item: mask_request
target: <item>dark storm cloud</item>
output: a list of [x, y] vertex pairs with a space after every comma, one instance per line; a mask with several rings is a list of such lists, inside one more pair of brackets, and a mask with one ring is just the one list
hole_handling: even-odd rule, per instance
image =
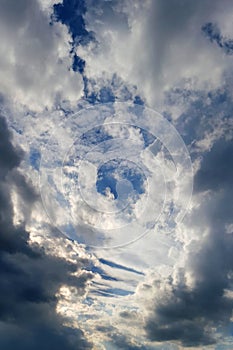
[[[199, 208], [195, 209], [189, 219], [191, 227], [203, 232], [203, 236], [200, 241], [194, 241], [190, 244], [187, 268], [195, 280], [195, 286], [191, 288], [187, 286], [184, 271], [179, 271], [179, 283], [175, 283], [171, 276], [167, 284], [170, 289], [169, 295], [162, 295], [160, 301], [154, 305], [154, 311], [146, 323], [146, 329], [149, 339], [159, 341], [179, 341], [185, 346], [204, 346], [215, 342], [214, 327], [224, 335], [232, 317], [233, 300], [225, 291], [231, 291], [233, 286], [233, 234], [226, 230], [227, 225], [232, 224], [233, 204], [233, 140], [222, 138], [216, 141], [210, 151], [203, 156], [200, 168], [195, 177], [195, 193], [202, 194], [203, 198]], [[207, 227], [208, 233], [204, 234]]]
[[9, 350], [16, 348], [20, 350], [54, 349], [59, 350], [90, 349], [91, 345], [86, 340], [81, 330], [62, 326], [63, 318], [56, 313], [56, 305], [57, 301], [56, 294], [61, 286], [65, 284], [76, 287], [82, 292], [85, 288], [86, 281], [91, 278], [91, 273], [84, 273], [80, 279], [70, 275], [82, 266], [82, 261], [72, 264], [65, 260], [45, 254], [42, 248], [36, 246], [32, 248], [28, 243], [29, 235], [23, 224], [16, 228], [13, 223], [13, 208], [10, 195], [13, 187], [15, 187], [26, 207], [30, 207], [38, 197], [25, 179], [17, 170], [22, 154], [12, 146], [11, 137], [4, 118], [0, 116], [0, 285], [0, 349]]
[[[202, 191], [211, 189], [215, 191], [222, 188], [227, 187], [231, 187], [233, 180], [233, 142], [220, 139], [213, 146], [210, 152], [207, 153], [203, 156], [202, 165], [196, 176], [195, 181], [195, 187], [196, 191]], [[225, 204], [228, 205], [228, 203]]]

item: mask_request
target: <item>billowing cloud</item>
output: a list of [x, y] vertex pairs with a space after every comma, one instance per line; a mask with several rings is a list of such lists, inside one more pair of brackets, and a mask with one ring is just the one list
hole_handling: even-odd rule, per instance
[[60, 23], [50, 23], [51, 8], [42, 7], [39, 1], [20, 0], [16, 2], [12, 0], [3, 0], [0, 4], [0, 38], [1, 42], [0, 55], [0, 92], [7, 98], [19, 105], [25, 105], [27, 109], [35, 111], [40, 111], [46, 108], [51, 108], [55, 105], [60, 103], [64, 100], [68, 100], [72, 103], [76, 102], [81, 96], [83, 87], [82, 79], [79, 73], [72, 70], [72, 58], [69, 53], [70, 49], [70, 38], [67, 28]]
[[13, 220], [14, 204], [12, 198], [12, 189], [15, 187], [29, 212], [33, 204], [38, 199], [36, 193], [17, 169], [21, 160], [21, 152], [12, 147], [11, 137], [4, 118], [0, 116], [0, 162], [1, 166], [0, 175], [0, 219], [1, 223], [0, 236], [0, 274], [1, 278], [0, 303], [0, 322], [1, 326], [0, 337], [0, 347], [7, 350], [16, 347], [23, 350], [30, 349], [49, 349], [54, 348], [63, 350], [82, 349], [91, 349], [91, 344], [86, 340], [82, 331], [78, 328], [74, 329], [63, 325], [64, 319], [56, 313], [57, 296], [62, 285], [72, 286], [78, 289], [81, 295], [86, 283], [91, 277], [89, 273], [81, 274], [79, 278], [73, 274], [84, 265], [81, 260], [72, 263], [58, 257], [46, 254], [43, 248], [37, 245], [28, 245], [29, 235], [23, 223], [15, 226]]
[[192, 346], [196, 347], [215, 343], [220, 335], [225, 336], [230, 333], [228, 329], [232, 315], [233, 300], [232, 295], [232, 281], [233, 261], [232, 257], [233, 241], [232, 230], [226, 230], [232, 226], [232, 171], [233, 167], [232, 156], [232, 139], [221, 138], [215, 142], [209, 151], [205, 153], [195, 177], [195, 194], [198, 198], [199, 205], [192, 212], [187, 219], [188, 223], [184, 230], [193, 230], [197, 234], [186, 247], [187, 254], [186, 265], [184, 269], [177, 269], [166, 281], [154, 280], [152, 289], [155, 295], [153, 309], [148, 318], [145, 326], [149, 339], [156, 341], [179, 341], [185, 346]]
[[199, 87], [204, 87], [206, 82], [211, 85], [216, 86], [221, 83], [222, 75], [224, 68], [231, 66], [230, 58], [223, 56], [220, 50], [216, 50], [215, 45], [211, 45], [203, 34], [201, 27], [209, 22], [217, 22], [220, 27], [224, 26], [224, 19], [232, 9], [232, 5], [229, 0], [223, 1], [220, 6], [219, 2], [209, 0], [184, 3], [180, 0], [175, 0], [167, 2], [161, 1], [103, 1], [95, 2], [87, 0], [87, 10], [85, 14], [86, 28], [93, 33], [96, 39], [84, 47], [80, 46], [76, 49], [78, 54], [86, 62], [85, 73], [89, 79], [97, 77], [104, 73], [110, 75], [117, 73], [125, 82], [130, 82], [138, 87], [141, 95], [145, 97], [149, 105], [158, 108], [163, 98], [163, 93], [182, 79], [191, 78], [193, 84]]
[[[0, 302], [0, 347], [7, 350], [17, 346], [20, 350], [55, 348], [59, 350], [87, 349], [93, 346], [108, 349], [176, 349], [181, 346], [199, 348], [218, 347], [219, 342], [231, 336], [232, 298], [232, 232], [233, 228], [232, 213], [232, 73], [232, 2], [228, 0], [219, 1], [203, 0], [185, 2], [181, 0], [162, 1], [112, 0], [34, 0], [2, 0], [0, 6], [0, 69], [0, 102], [8, 101], [12, 114], [9, 121], [25, 151], [29, 151], [29, 163], [21, 166], [22, 150], [14, 147], [4, 119], [0, 118], [0, 241], [1, 279]], [[87, 105], [99, 102], [131, 101], [142, 106], [146, 103], [159, 110], [175, 125], [188, 147], [195, 170], [193, 201], [183, 222], [174, 222], [174, 230], [168, 234], [159, 229], [124, 249], [100, 250], [95, 252], [99, 259], [91, 260], [83, 246], [76, 242], [67, 243], [50, 225], [41, 210], [39, 196], [26, 176], [28, 171], [37, 185], [41, 145], [48, 151], [47, 142], [52, 133], [64, 122], [71, 119], [74, 110], [83, 110]], [[84, 184], [87, 189], [93, 179], [93, 187], [87, 191], [90, 198], [97, 206], [102, 194], [96, 192], [96, 181], [102, 184], [106, 170], [93, 178], [93, 169], [83, 167]], [[153, 179], [153, 202], [157, 201], [162, 187], [156, 185], [157, 167], [145, 152], [141, 157], [148, 163]], [[47, 191], [53, 224], [64, 221], [64, 210], [59, 209], [61, 197], [56, 197], [58, 206], [51, 206], [51, 198]], [[122, 154], [137, 152], [137, 130], [127, 130], [133, 142], [128, 150], [125, 146]], [[89, 228], [78, 225], [78, 240], [83, 237], [93, 243], [93, 235]], [[68, 149], [74, 140], [66, 137], [66, 132], [54, 133], [64, 148]], [[70, 179], [68, 175], [76, 172], [73, 153], [64, 168], [67, 173], [67, 184]], [[85, 133], [86, 142], [96, 146], [101, 137], [100, 133]], [[110, 130], [103, 134], [113, 139], [123, 133], [129, 139], [125, 130]], [[128, 232], [122, 230], [121, 235], [135, 234], [134, 227], [129, 225]], [[86, 218], [96, 223], [96, 216], [86, 210]], [[70, 196], [71, 201], [79, 199], [74, 190], [76, 177]], [[99, 222], [110, 227], [115, 223], [108, 218]], [[114, 193], [104, 192], [109, 202], [114, 200]], [[73, 205], [74, 213], [81, 213], [82, 207]], [[148, 215], [155, 210], [152, 202], [147, 211]], [[60, 154], [56, 152], [53, 159], [55, 166]], [[121, 175], [119, 167], [112, 180]], [[155, 157], [157, 146], [152, 144]], [[21, 106], [25, 107], [26, 113], [22, 114]], [[87, 126], [92, 125], [86, 117]], [[59, 171], [56, 180], [60, 182]], [[94, 274], [94, 282], [89, 286]]]

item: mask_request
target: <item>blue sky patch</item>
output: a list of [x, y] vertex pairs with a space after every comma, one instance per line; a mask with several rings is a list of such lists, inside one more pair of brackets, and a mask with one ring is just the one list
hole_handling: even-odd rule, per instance
[[30, 164], [34, 169], [38, 171], [39, 169], [41, 157], [41, 152], [36, 149], [30, 149], [30, 153], [29, 158]]
[[98, 170], [96, 187], [98, 192], [104, 195], [107, 187], [110, 189], [116, 200], [118, 197], [117, 189], [116, 188], [118, 180], [117, 179], [118, 177], [122, 179], [126, 180], [131, 183], [132, 189], [136, 191], [136, 193], [140, 194], [144, 193], [144, 188], [143, 186], [145, 179], [144, 175], [140, 172], [139, 173], [138, 169], [132, 166], [132, 162], [128, 163], [122, 162], [118, 159], [113, 160], [107, 162], [102, 165]]
[[77, 71], [81, 74], [83, 74], [85, 67], [85, 61], [81, 58], [75, 54], [74, 55], [73, 61], [73, 65], [72, 67], [74, 71]]
[[84, 15], [86, 12], [86, 6], [84, 0], [63, 0], [63, 3], [58, 3], [53, 6], [54, 10], [53, 20], [60, 21], [68, 27], [75, 45], [85, 45], [89, 42], [94, 39], [93, 33], [91, 33], [87, 30], [85, 26]]
[[103, 269], [98, 266], [96, 266], [92, 264], [90, 265], [92, 266], [85, 268], [88, 270], [92, 271], [94, 273], [98, 273], [101, 277], [103, 280], [114, 281], [118, 281], [118, 279], [107, 274]]
[[135, 269], [119, 264], [113, 262], [102, 258], [99, 259], [99, 260], [102, 264], [107, 265], [113, 268], [124, 270], [130, 272], [140, 275], [144, 275], [144, 273]]
[[80, 139], [82, 144], [87, 145], [98, 145], [98, 144], [108, 140], [112, 140], [112, 136], [107, 133], [104, 128], [104, 126], [98, 126], [100, 127], [95, 127], [81, 135]]

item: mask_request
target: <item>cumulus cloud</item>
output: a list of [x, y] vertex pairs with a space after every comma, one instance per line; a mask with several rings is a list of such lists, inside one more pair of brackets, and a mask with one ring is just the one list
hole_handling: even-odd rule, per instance
[[43, 248], [36, 245], [32, 246], [28, 244], [29, 236], [24, 223], [14, 225], [13, 218], [14, 203], [12, 198], [12, 190], [14, 186], [21, 196], [21, 202], [27, 205], [28, 212], [38, 198], [35, 192], [18, 170], [21, 159], [21, 152], [12, 146], [11, 137], [4, 118], [0, 116], [0, 162], [1, 166], [0, 177], [0, 219], [1, 223], [0, 236], [0, 273], [1, 277], [0, 306], [0, 322], [1, 326], [0, 347], [7, 350], [16, 347], [23, 350], [30, 349], [49, 349], [53, 348], [60, 349], [88, 349], [92, 346], [85, 338], [84, 333], [79, 329], [74, 329], [63, 325], [64, 319], [56, 313], [57, 295], [61, 286], [66, 285], [79, 289], [81, 295], [87, 281], [91, 278], [91, 274], [81, 274], [79, 278], [75, 274], [77, 270], [83, 267], [82, 259], [73, 263], [58, 257], [46, 254]]
[[232, 257], [233, 239], [232, 233], [227, 232], [226, 225], [232, 224], [232, 170], [233, 166], [232, 159], [232, 139], [219, 138], [213, 145], [209, 151], [205, 153], [200, 164], [200, 167], [195, 176], [195, 199], [197, 195], [199, 205], [194, 209], [187, 219], [188, 226], [184, 227], [187, 231], [194, 229], [196, 235], [186, 247], [186, 268], [178, 269], [164, 281], [154, 279], [151, 289], [154, 294], [153, 310], [150, 314], [146, 322], [145, 328], [150, 339], [156, 341], [179, 341], [185, 346], [192, 346], [196, 347], [211, 344], [217, 342], [220, 335], [226, 336], [232, 314], [233, 300], [231, 293], [232, 287], [232, 279], [233, 261]]
[[86, 47], [77, 47], [77, 54], [86, 61], [85, 72], [88, 78], [96, 78], [105, 71], [109, 75], [120, 72], [120, 76], [125, 81], [136, 85], [139, 89], [141, 95], [145, 97], [148, 103], [154, 107], [158, 107], [163, 97], [163, 92], [170, 88], [182, 78], [191, 78], [200, 88], [206, 81], [215, 86], [219, 85], [224, 68], [231, 65], [230, 59], [224, 56], [212, 45], [208, 45], [201, 29], [205, 23], [212, 21], [222, 24], [224, 16], [233, 9], [231, 2], [227, 0], [220, 4], [216, 1], [199, 1], [185, 3], [179, 0], [175, 0], [167, 2], [161, 1], [125, 1], [108, 1], [98, 2], [93, 5], [93, 1], [88, 0], [85, 17], [87, 29], [93, 32], [96, 40], [91, 42]]
[[64, 100], [74, 103], [81, 97], [83, 85], [81, 77], [79, 73], [72, 70], [72, 58], [69, 53], [70, 49], [70, 38], [67, 28], [60, 23], [50, 23], [51, 9], [49, 4], [42, 6], [39, 1], [20, 0], [16, 2], [12, 0], [2, 0], [0, 6], [0, 38], [1, 42], [0, 61], [0, 92], [7, 98], [20, 105], [26, 106], [26, 108], [35, 111], [40, 111], [47, 107], [50, 108]]
[[[157, 348], [156, 342], [164, 343], [158, 349], [178, 348], [166, 342], [174, 342], [184, 346], [205, 347], [218, 341], [217, 337], [227, 335], [232, 309], [232, 207], [232, 78], [229, 72], [231, 62], [232, 4], [230, 0], [185, 2], [180, 0], [164, 1], [114, 1], [66, 1], [58, 4], [52, 0], [33, 1], [21, 0], [16, 2], [3, 0], [0, 5], [1, 71], [0, 91], [4, 97], [37, 112], [47, 107], [56, 108], [62, 101], [64, 108], [53, 115], [31, 113], [23, 117], [20, 113], [10, 120], [25, 148], [27, 141], [38, 149], [41, 144], [45, 146], [54, 127], [70, 117], [71, 109], [83, 92], [86, 101], [80, 103], [78, 109], [89, 103], [130, 100], [143, 105], [143, 100], [156, 108], [164, 100], [163, 109], [176, 126], [189, 148], [196, 169], [193, 204], [183, 224], [177, 225], [170, 236], [158, 231], [122, 250], [99, 251], [98, 275], [85, 304], [76, 305], [80, 295], [85, 295], [87, 284], [93, 273], [80, 270], [89, 262], [70, 252], [75, 246], [68, 245], [63, 249], [64, 240], [54, 240], [50, 237], [46, 251], [37, 245], [28, 245], [29, 227], [33, 232], [30, 237], [39, 242], [45, 242], [36, 229], [45, 230], [45, 225], [37, 222], [39, 214], [34, 211], [30, 225], [26, 224], [31, 217], [31, 209], [39, 197], [18, 169], [22, 152], [13, 147], [5, 122], [1, 118], [0, 148], [4, 150], [0, 156], [0, 203], [2, 227], [0, 235], [2, 249], [0, 253], [2, 282], [0, 317], [2, 330], [0, 344], [6, 350], [18, 345], [19, 349], [41, 348], [78, 349], [92, 348], [77, 324], [87, 318], [86, 326], [94, 342], [115, 348], [132, 349]], [[93, 232], [80, 224], [78, 234], [93, 243]], [[66, 151], [73, 141], [62, 132], [56, 135]], [[140, 313], [122, 313], [120, 318], [113, 313], [113, 304], [117, 312], [125, 308], [140, 308]], [[60, 196], [58, 205], [50, 209], [55, 218], [62, 224], [64, 210], [58, 211]], [[63, 325], [64, 318], [60, 314], [66, 314], [73, 319], [76, 329]], [[152, 174], [156, 174], [156, 165], [143, 154]], [[109, 136], [116, 137], [123, 130], [108, 130]], [[21, 219], [15, 220], [15, 206], [20, 207]], [[158, 191], [155, 184], [152, 201], [158, 200]], [[94, 214], [86, 211], [87, 220], [95, 220]], [[51, 165], [59, 166], [56, 153]], [[97, 197], [90, 191], [90, 197], [98, 204]], [[119, 298], [119, 293], [129, 292], [128, 296]], [[75, 169], [67, 166], [68, 176]], [[129, 226], [130, 233], [135, 236], [134, 227]], [[102, 223], [110, 225], [114, 222], [108, 219]], [[106, 303], [106, 297], [111, 295], [112, 301]], [[103, 326], [95, 328], [101, 318]], [[135, 129], [130, 138], [137, 138]], [[132, 294], [139, 282], [136, 296]], [[106, 327], [111, 322], [115, 322], [114, 327]], [[71, 190], [71, 201], [76, 198]], [[137, 150], [134, 142], [130, 149]], [[149, 275], [142, 283], [145, 273]], [[118, 267], [127, 265], [127, 270]], [[71, 294], [72, 286], [77, 291]], [[16, 205], [16, 197], [21, 199]], [[51, 204], [48, 192], [48, 205]]]

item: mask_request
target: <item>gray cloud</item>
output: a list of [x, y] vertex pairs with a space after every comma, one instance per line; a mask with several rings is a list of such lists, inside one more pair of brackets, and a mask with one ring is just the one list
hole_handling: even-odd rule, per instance
[[75, 286], [81, 293], [85, 288], [86, 282], [91, 278], [91, 274], [87, 273], [78, 278], [70, 274], [83, 266], [81, 259], [75, 264], [59, 258], [45, 254], [42, 248], [38, 246], [31, 247], [28, 243], [29, 234], [23, 225], [15, 227], [13, 221], [13, 206], [10, 195], [13, 185], [17, 188], [26, 206], [30, 207], [38, 197], [25, 179], [17, 170], [21, 159], [21, 152], [12, 146], [11, 137], [4, 118], [0, 116], [0, 244], [0, 277], [1, 281], [0, 298], [0, 348], [6, 350], [14, 348], [20, 350], [55, 349], [60, 350], [89, 349], [93, 346], [86, 340], [82, 331], [64, 326], [62, 317], [56, 313], [57, 295], [60, 286], [65, 285]]
[[[233, 162], [232, 158], [233, 152], [233, 144], [230, 139], [229, 143], [224, 139], [219, 139], [213, 146], [210, 152], [206, 154], [204, 154], [201, 167], [196, 175], [195, 182], [195, 190], [198, 191], [211, 190], [215, 191], [227, 188], [227, 190], [231, 190], [232, 181], [233, 177]], [[226, 207], [224, 210], [230, 218], [230, 212], [229, 214]], [[225, 201], [225, 207], [229, 204]], [[224, 195], [228, 197], [226, 192]], [[223, 210], [221, 210], [221, 214], [223, 214]], [[220, 217], [222, 220], [222, 215]]]
[[146, 348], [145, 346], [136, 344], [130, 341], [130, 340], [127, 336], [120, 334], [116, 333], [112, 334], [111, 339], [111, 344], [117, 348], [115, 349], [130, 350], [146, 350]]
[[[233, 160], [233, 145], [232, 140], [222, 138], [216, 141], [210, 151], [203, 156], [200, 168], [195, 177], [195, 193], [203, 196], [200, 207], [194, 210], [188, 220], [191, 227], [203, 232], [203, 237], [199, 240], [191, 242], [189, 249], [188, 264], [186, 268], [195, 280], [194, 286], [190, 287], [187, 283], [184, 269], [179, 271], [179, 282], [175, 282], [172, 276], [167, 282], [168, 292], [164, 292], [159, 301], [153, 307], [153, 311], [147, 321], [145, 328], [150, 339], [158, 341], [179, 341], [185, 346], [201, 346], [215, 343], [215, 332], [216, 328], [223, 336], [229, 324], [232, 314], [233, 300], [226, 292], [232, 290], [233, 282], [232, 276], [233, 266], [233, 234], [226, 231], [226, 225], [232, 224], [233, 197], [232, 182]], [[206, 228], [208, 232], [204, 234]], [[204, 195], [205, 191], [209, 192]]]
[[99, 332], [101, 332], [105, 334], [109, 339], [109, 343], [111, 344], [111, 348], [113, 347], [117, 349], [126, 350], [145, 350], [149, 349], [146, 346], [133, 342], [131, 338], [126, 335], [119, 332], [116, 327], [112, 326], [97, 326], [96, 329]]
[[219, 29], [217, 25], [210, 22], [210, 23], [205, 24], [202, 28], [202, 30], [203, 32], [210, 41], [216, 43], [226, 54], [231, 55], [233, 54], [233, 41], [232, 39], [228, 39], [221, 35], [220, 29]]
[[[17, 168], [20, 163], [22, 152], [15, 149], [12, 145], [5, 121], [1, 117], [0, 122], [0, 268], [1, 281], [0, 300], [0, 347], [6, 350], [16, 347], [20, 350], [39, 349], [49, 349], [66, 350], [92, 348], [81, 331], [62, 326], [63, 319], [55, 311], [57, 300], [55, 295], [61, 285], [66, 284], [74, 286], [83, 291], [90, 275], [83, 275], [82, 279], [71, 277], [70, 273], [83, 266], [81, 262], [77, 262], [78, 266], [61, 259], [49, 256], [39, 247], [30, 247], [27, 242], [29, 236], [23, 223], [19, 228], [13, 225], [13, 208], [10, 196], [12, 186], [16, 188], [21, 197], [25, 210], [25, 215], [30, 215], [30, 207], [38, 196]], [[184, 270], [178, 271], [179, 283], [171, 277], [166, 281], [169, 292], [163, 291], [160, 300], [151, 305], [152, 312], [146, 323], [145, 328], [149, 339], [153, 341], [179, 341], [185, 346], [204, 346], [215, 342], [213, 328], [217, 327], [221, 331], [229, 323], [232, 307], [232, 301], [224, 291], [232, 289], [232, 235], [226, 232], [225, 224], [232, 224], [232, 141], [221, 139], [215, 143], [210, 151], [204, 155], [200, 168], [195, 177], [195, 196], [203, 195], [204, 199], [199, 208], [193, 211], [190, 217], [190, 227], [204, 232], [207, 227], [209, 233], [198, 242], [192, 242], [189, 248], [189, 257], [187, 269], [195, 279], [195, 286], [191, 288], [187, 283]], [[122, 62], [122, 67], [128, 64], [127, 69], [132, 71], [128, 77], [134, 83], [148, 87], [145, 93], [152, 104], [155, 95], [163, 91], [163, 85], [167, 83], [172, 84], [189, 71], [191, 75], [214, 75], [212, 67], [219, 67], [220, 57], [212, 66], [210, 61], [215, 57], [215, 47], [201, 37], [201, 26], [208, 21], [217, 16], [216, 5], [219, 1], [207, 1], [186, 2], [185, 6], [182, 0], [152, 2], [149, 17], [142, 20], [140, 34], [131, 49], [130, 43], [136, 38], [131, 35], [122, 56], [116, 51], [116, 62]], [[48, 99], [45, 104], [50, 105], [60, 91], [60, 83], [68, 75], [64, 88], [67, 92], [64, 96], [76, 99], [72, 91], [81, 90], [82, 84], [76, 83], [77, 75], [72, 73], [73, 85], [69, 83], [68, 69], [71, 65], [71, 59], [63, 56], [57, 61], [57, 55], [63, 39], [57, 41], [57, 33], [67, 38], [60, 27], [53, 31], [48, 22], [37, 1], [21, 0], [17, 2], [4, 0], [0, 4], [2, 28], [7, 28], [1, 43], [9, 42], [14, 54], [6, 53], [4, 44], [0, 65], [10, 79], [4, 81], [6, 74], [2, 75], [0, 90], [11, 96], [21, 96], [20, 102], [28, 104], [30, 108], [38, 108], [35, 104], [42, 91]], [[217, 89], [209, 95], [202, 91], [195, 93], [185, 92], [193, 101], [190, 108], [178, 121], [189, 145], [195, 140], [203, 140], [206, 130], [215, 129], [217, 124], [213, 123], [216, 113], [222, 118], [222, 108], [227, 119], [231, 113], [232, 87], [225, 93]], [[99, 17], [105, 24], [105, 28], [120, 32], [119, 41], [114, 43], [116, 50], [130, 27], [124, 12], [114, 13], [115, 2], [107, 1], [104, 10]], [[144, 349], [143, 346], [133, 344], [129, 339], [113, 328], [112, 344], [121, 349]], [[114, 87], [123, 96], [134, 96], [135, 91], [127, 90], [121, 80], [117, 78]], [[109, 93], [102, 89], [106, 83], [100, 79], [89, 83], [93, 91], [101, 87], [99, 95]], [[108, 59], [112, 73], [116, 73], [112, 51]], [[229, 0], [225, 0], [219, 5], [223, 8], [233, 6]], [[17, 57], [17, 64], [12, 63], [8, 58]], [[106, 66], [101, 60], [96, 70]], [[94, 14], [89, 10], [90, 23]], [[130, 49], [133, 55], [126, 59]], [[209, 196], [204, 196], [204, 191], [209, 191]], [[91, 65], [97, 60], [95, 55]], [[29, 96], [29, 100], [24, 101], [25, 96]], [[113, 79], [108, 81], [108, 85], [112, 84]], [[100, 4], [97, 10], [102, 10]]]

